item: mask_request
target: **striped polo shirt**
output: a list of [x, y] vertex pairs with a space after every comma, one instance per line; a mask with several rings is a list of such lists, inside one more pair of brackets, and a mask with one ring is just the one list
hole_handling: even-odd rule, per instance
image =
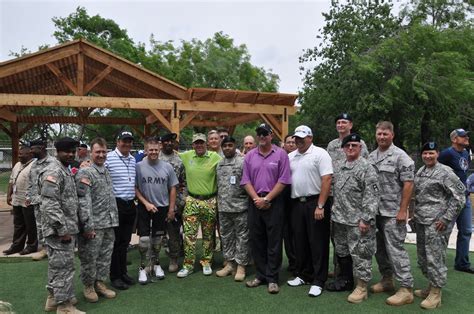
[[127, 201], [135, 199], [135, 186], [136, 166], [136, 162], [134, 157], [130, 154], [128, 156], [124, 156], [117, 148], [115, 150], [108, 153], [105, 165], [108, 169], [110, 173], [112, 179], [113, 187], [113, 191], [116, 198], [119, 198]]

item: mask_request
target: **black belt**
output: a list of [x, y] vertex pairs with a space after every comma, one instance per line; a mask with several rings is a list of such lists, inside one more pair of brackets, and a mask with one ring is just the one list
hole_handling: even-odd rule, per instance
[[134, 203], [134, 199], [130, 200], [125, 200], [121, 198], [116, 198], [116, 201], [119, 202], [129, 204]]
[[257, 196], [260, 197], [264, 197], [268, 195], [270, 193], [264, 192], [260, 193], [257, 193]]
[[318, 195], [310, 195], [312, 196], [307, 196], [295, 198], [293, 200], [301, 202], [308, 202], [314, 200], [315, 200], [320, 196]]
[[192, 193], [188, 191], [189, 196], [190, 196], [196, 199], [201, 200], [207, 200], [212, 198], [216, 196], [218, 194], [216, 193], [215, 193], [207, 195], [197, 195]]

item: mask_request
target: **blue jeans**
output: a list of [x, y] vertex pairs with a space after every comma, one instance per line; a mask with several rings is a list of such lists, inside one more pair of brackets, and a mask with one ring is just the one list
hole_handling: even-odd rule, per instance
[[470, 200], [469, 195], [466, 198], [466, 205], [461, 211], [456, 221], [458, 232], [456, 247], [455, 268], [458, 269], [465, 269], [470, 267], [469, 256], [469, 246], [471, 237], [472, 229], [472, 212]]

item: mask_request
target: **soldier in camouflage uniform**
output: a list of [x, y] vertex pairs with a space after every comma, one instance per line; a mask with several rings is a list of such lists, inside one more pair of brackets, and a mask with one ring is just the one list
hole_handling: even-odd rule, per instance
[[40, 209], [42, 216], [42, 229], [48, 256], [48, 281], [47, 288], [49, 293], [46, 303], [45, 310], [53, 310], [57, 305], [57, 313], [84, 313], [77, 310], [73, 304], [74, 295], [74, 250], [76, 235], [78, 231], [78, 200], [74, 177], [68, 168], [75, 156], [76, 148], [80, 143], [70, 138], [66, 137], [59, 140], [55, 143], [58, 158], [39, 174], [41, 196]]
[[381, 190], [381, 196], [376, 220], [377, 232], [377, 251], [375, 255], [383, 279], [371, 287], [371, 291], [375, 293], [394, 290], [392, 276], [394, 275], [400, 285], [399, 290], [386, 300], [386, 304], [398, 306], [413, 303], [413, 278], [408, 254], [404, 247], [404, 243], [407, 231], [406, 226], [408, 215], [408, 207], [413, 190], [414, 170], [414, 162], [405, 152], [393, 144], [394, 133], [392, 122], [382, 121], [376, 125], [376, 140], [379, 147], [369, 155], [369, 160], [375, 167], [378, 173]]
[[27, 206], [31, 205], [34, 207], [34, 211], [38, 236], [38, 242], [44, 247], [34, 254], [33, 253], [32, 260], [40, 260], [47, 256], [46, 249], [44, 246], [44, 240], [42, 232], [40, 205], [41, 198], [39, 194], [39, 173], [54, 161], [54, 157], [48, 155], [46, 148], [46, 143], [41, 140], [35, 140], [30, 142], [31, 151], [35, 160], [32, 164], [30, 171], [28, 188], [26, 194], [26, 202]]
[[[346, 156], [341, 146], [343, 138], [350, 134], [353, 127], [352, 117], [347, 113], [342, 113], [335, 118], [336, 127], [339, 137], [328, 143], [327, 150], [332, 160], [334, 173], [337, 173], [346, 160]], [[345, 285], [341, 286], [333, 284], [342, 283], [342, 281], [335, 281], [327, 287], [329, 291], [339, 291], [352, 290], [353, 286], [353, 279], [349, 278]], [[334, 249], [333, 253], [334, 275], [336, 277], [339, 273], [339, 269], [338, 260]], [[365, 143], [361, 138], [361, 143], [362, 147], [361, 156], [367, 159], [368, 155], [368, 151]], [[333, 232], [331, 227], [331, 240], [334, 247]]]
[[346, 279], [354, 276], [357, 280], [357, 285], [353, 292], [348, 296], [348, 301], [352, 303], [359, 303], [368, 297], [367, 284], [372, 279], [372, 258], [376, 250], [375, 233], [375, 219], [379, 198], [379, 189], [377, 172], [365, 158], [360, 157], [362, 148], [360, 135], [351, 134], [344, 138], [341, 144], [347, 157], [335, 177], [334, 192], [334, 205], [332, 209], [332, 218], [334, 230], [334, 237], [336, 254], [340, 264], [341, 272], [336, 280]]
[[439, 153], [436, 143], [428, 142], [422, 147], [422, 158], [425, 165], [419, 169], [415, 177], [415, 208], [414, 217], [416, 224], [418, 262], [423, 273], [429, 281], [429, 287], [424, 290], [416, 290], [415, 295], [422, 297], [421, 308], [432, 309], [441, 305], [441, 288], [446, 284], [447, 276], [447, 269], [445, 261], [448, 242], [455, 221], [465, 202], [465, 188], [463, 184], [450, 167], [443, 165], [437, 161]]
[[218, 192], [217, 201], [219, 210], [220, 234], [222, 240], [223, 254], [226, 263], [224, 268], [216, 272], [217, 277], [229, 276], [235, 269], [235, 264], [237, 264], [237, 270], [234, 278], [236, 282], [245, 280], [245, 267], [249, 261], [249, 241], [248, 218], [248, 199], [247, 194], [243, 188], [239, 185], [241, 178], [244, 158], [236, 153], [235, 139], [231, 137], [225, 137], [221, 143], [222, 150], [225, 158], [220, 161], [217, 167], [217, 178]]
[[107, 169], [104, 165], [106, 159], [107, 149], [107, 145], [105, 140], [101, 138], [97, 138], [91, 141], [91, 155], [92, 163], [90, 167], [82, 167], [76, 175], [77, 194], [79, 199], [79, 223], [81, 235], [78, 238], [78, 251], [81, 262], [81, 280], [84, 285], [84, 295], [87, 301], [92, 302], [98, 302], [98, 294], [110, 299], [115, 297], [115, 292], [107, 288], [104, 283], [109, 275], [111, 258], [115, 237], [113, 226], [114, 227], [118, 226], [118, 213], [116, 201], [112, 188], [110, 175]]
[[178, 179], [179, 185], [177, 188], [175, 220], [166, 222], [166, 230], [168, 237], [168, 243], [170, 263], [168, 269], [168, 271], [172, 273], [178, 271], [178, 258], [183, 255], [183, 243], [180, 231], [182, 224], [182, 215], [185, 204], [187, 193], [185, 182], [185, 174], [183, 164], [178, 154], [175, 150], [177, 134], [173, 133], [167, 133], [161, 137], [162, 148], [159, 155], [159, 159], [167, 162], [171, 164]]

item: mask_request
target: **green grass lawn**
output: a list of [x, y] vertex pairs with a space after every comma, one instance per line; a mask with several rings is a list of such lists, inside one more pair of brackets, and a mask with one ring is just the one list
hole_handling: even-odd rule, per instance
[[[95, 304], [86, 303], [82, 293], [82, 288], [78, 276], [78, 259], [76, 265], [76, 294], [79, 300], [78, 308], [89, 313], [155, 313], [159, 312], [172, 313], [242, 313], [246, 312], [285, 313], [326, 313], [330, 312], [349, 313], [408, 313], [423, 312], [419, 305], [421, 299], [415, 297], [414, 304], [396, 308], [385, 305], [386, 294], [370, 295], [368, 300], [358, 305], [347, 303], [346, 298], [349, 292], [336, 293], [324, 292], [320, 298], [311, 298], [307, 296], [308, 286], [292, 288], [286, 285], [289, 274], [283, 269], [280, 277], [282, 286], [279, 295], [268, 295], [265, 286], [250, 289], [245, 287], [243, 283], [235, 283], [231, 277], [218, 278], [214, 275], [207, 277], [203, 276], [200, 267], [195, 268], [196, 272], [184, 279], [179, 279], [173, 274], [166, 273], [167, 277], [162, 281], [142, 286], [137, 284], [126, 291], [120, 291], [116, 299], [112, 300], [101, 299]], [[42, 313], [46, 295], [45, 285], [47, 278], [47, 261], [34, 262], [23, 259], [0, 258], [0, 300], [12, 303], [16, 313]], [[443, 290], [443, 306], [436, 312], [449, 313], [473, 313], [474, 275], [457, 272], [452, 269], [455, 251], [448, 250], [447, 259], [449, 267], [448, 284]], [[413, 267], [416, 288], [425, 287], [428, 283], [416, 266], [416, 246], [407, 245]], [[128, 254], [133, 263], [128, 271], [136, 277], [139, 258], [138, 250], [133, 250]], [[214, 264], [214, 270], [218, 270], [218, 265], [222, 265], [222, 255], [217, 254]], [[375, 268], [372, 284], [380, 278]], [[163, 257], [162, 263], [166, 272], [168, 262], [167, 258]], [[253, 278], [254, 270], [249, 269], [249, 278]], [[286, 269], [286, 260], [281, 268]], [[473, 253], [470, 260], [474, 260]]]

